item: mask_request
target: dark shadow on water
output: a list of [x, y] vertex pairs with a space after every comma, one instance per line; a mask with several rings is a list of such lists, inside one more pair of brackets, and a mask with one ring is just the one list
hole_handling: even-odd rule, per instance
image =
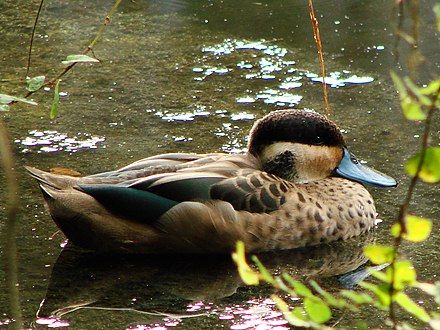
[[[234, 295], [240, 287], [244, 286], [229, 256], [209, 255], [104, 255], [85, 251], [68, 245], [61, 253], [53, 268], [46, 296], [37, 313], [37, 317], [52, 317], [60, 319], [65, 315], [84, 308], [128, 309], [147, 312], [160, 312], [164, 315], [175, 314], [189, 314], [187, 307], [190, 302], [201, 301], [209, 301], [221, 304], [226, 297], [229, 304], [234, 300]], [[355, 239], [309, 248], [261, 254], [257, 256], [273, 274], [288, 273], [293, 277], [300, 280], [314, 279], [331, 291], [342, 286], [338, 276], [356, 271], [359, 267], [363, 268], [368, 261], [362, 254], [363, 247], [374, 240], [374, 233]], [[243, 291], [237, 299], [238, 304], [243, 301]], [[248, 300], [254, 296], [256, 292], [249, 292]]]

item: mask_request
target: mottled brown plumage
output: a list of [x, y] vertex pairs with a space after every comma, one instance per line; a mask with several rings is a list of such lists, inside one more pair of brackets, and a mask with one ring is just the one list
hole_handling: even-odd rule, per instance
[[243, 240], [249, 252], [289, 249], [352, 237], [368, 231], [375, 224], [376, 212], [372, 197], [362, 184], [352, 180], [383, 186], [394, 186], [396, 181], [380, 173], [369, 170], [360, 174], [364, 169], [346, 149], [342, 136], [334, 123], [313, 112], [294, 110], [274, 111], [256, 123], [251, 132], [249, 153], [242, 155], [212, 154], [166, 154], [143, 159], [116, 171], [78, 178], [48, 173], [32, 168], [27, 169], [39, 182], [53, 219], [70, 240], [76, 245], [95, 250], [148, 253], [225, 253], [231, 251], [238, 240]]

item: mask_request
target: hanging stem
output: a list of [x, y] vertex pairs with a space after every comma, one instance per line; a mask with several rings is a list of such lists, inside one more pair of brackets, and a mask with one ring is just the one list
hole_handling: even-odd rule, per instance
[[5, 253], [4, 264], [6, 275], [6, 282], [9, 300], [9, 307], [12, 318], [15, 320], [14, 325], [14, 329], [22, 329], [22, 319], [21, 306], [19, 297], [17, 267], [16, 226], [16, 216], [18, 212], [19, 201], [18, 196], [18, 190], [17, 177], [14, 168], [14, 163], [13, 154], [9, 143], [9, 139], [6, 126], [0, 117], [0, 157], [5, 176], [5, 182], [7, 194], [7, 202], [6, 211], [7, 215], [6, 224], [3, 240], [5, 243]]
[[[89, 51], [93, 53], [93, 48], [96, 43], [102, 35], [105, 29], [111, 22], [111, 18], [122, 1], [123, 0], [116, 0], [113, 6], [109, 12], [106, 16], [102, 25], [94, 38], [91, 42], [85, 49], [82, 53], [86, 55]], [[46, 83], [37, 90], [33, 91], [29, 91], [24, 97], [27, 98], [36, 92], [44, 87], [49, 87], [55, 85], [56, 81], [62, 77], [74, 67], [78, 63], [76, 62], [65, 67], [63, 71], [56, 77]], [[29, 52], [29, 59], [30, 57], [31, 49]], [[40, 11], [39, 11], [37, 15], [38, 16]], [[36, 22], [38, 18], [37, 16]], [[32, 48], [32, 42], [31, 45]], [[32, 39], [33, 41], [33, 36]]]
[[32, 30], [28, 53], [27, 66], [25, 79], [27, 79], [29, 72], [31, 64], [31, 57], [33, 44], [36, 28], [39, 18], [42, 8], [44, 1], [45, 0], [41, 0], [34, 23]]
[[326, 116], [330, 118], [330, 111], [328, 99], [327, 86], [325, 82], [325, 67], [323, 58], [322, 43], [321, 45], [320, 31], [318, 25], [318, 21], [315, 16], [314, 11], [313, 2], [312, 0], [308, 0], [309, 10], [310, 20], [311, 18], [314, 34], [314, 38], [316, 42], [317, 46], [317, 50], [319, 58], [322, 78], [322, 82], [324, 95], [325, 106], [326, 112]]

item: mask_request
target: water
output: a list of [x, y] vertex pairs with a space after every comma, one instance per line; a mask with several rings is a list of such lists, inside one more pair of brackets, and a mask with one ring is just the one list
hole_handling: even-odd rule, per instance
[[[167, 152], [244, 152], [248, 131], [255, 119], [277, 108], [309, 108], [324, 113], [318, 62], [306, 5], [302, 2], [209, 1], [140, 1], [122, 3], [94, 52], [102, 64], [80, 64], [64, 77], [60, 85], [61, 98], [60, 113], [54, 121], [49, 120], [52, 90], [35, 94], [36, 107], [19, 104], [3, 115], [8, 124], [20, 175], [21, 211], [18, 221], [19, 278], [25, 325], [32, 328], [65, 327], [73, 329], [151, 329], [180, 328], [285, 329], [286, 325], [270, 300], [270, 287], [244, 287], [229, 259], [216, 257], [194, 258], [172, 257], [110, 258], [62, 248], [66, 241], [50, 219], [34, 181], [23, 172], [23, 164], [40, 168], [63, 167], [87, 174], [113, 169], [149, 155]], [[331, 290], [341, 285], [335, 275], [349, 272], [366, 262], [360, 253], [362, 245], [372, 241], [389, 243], [388, 231], [409, 184], [402, 164], [420, 146], [422, 126], [402, 119], [389, 71], [400, 67], [394, 62], [392, 4], [374, 0], [367, 3], [317, 1], [315, 5], [322, 35], [328, 78], [332, 84], [329, 93], [332, 117], [340, 126], [351, 149], [360, 159], [398, 179], [400, 186], [395, 189], [372, 189], [380, 215], [383, 220], [374, 235], [329, 247], [269, 255], [262, 258], [274, 272], [286, 271], [300, 279], [314, 278]], [[109, 1], [79, 1], [73, 2], [46, 1], [37, 32], [30, 75], [54, 76], [63, 69], [61, 62], [67, 55], [80, 53], [93, 37], [113, 2]], [[0, 80], [0, 93], [23, 95], [27, 45], [36, 9], [26, 1], [0, 4]], [[416, 266], [421, 280], [436, 281], [440, 259], [438, 230], [435, 223], [433, 235], [420, 245], [405, 244], [402, 250]], [[411, 212], [436, 220], [440, 218], [438, 186], [418, 184]], [[431, 64], [431, 71], [422, 66], [420, 80], [427, 81], [439, 65], [437, 36], [424, 23], [422, 31], [421, 49]], [[350, 325], [357, 318], [378, 326], [385, 315], [362, 313], [341, 323]], [[8, 328], [5, 289], [0, 289], [0, 327]], [[440, 139], [438, 115], [434, 121], [431, 145], [439, 145]], [[421, 16], [432, 24], [431, 4], [423, 4]], [[4, 219], [4, 205], [0, 205], [0, 217]], [[402, 47], [401, 59], [406, 57], [406, 48]]]

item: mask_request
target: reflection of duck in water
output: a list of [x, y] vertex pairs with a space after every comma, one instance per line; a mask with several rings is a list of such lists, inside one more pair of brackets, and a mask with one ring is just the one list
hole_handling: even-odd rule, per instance
[[76, 245], [94, 250], [151, 253], [189, 253], [230, 252], [238, 239], [244, 241], [248, 252], [290, 249], [353, 237], [367, 231], [374, 225], [376, 214], [373, 199], [361, 183], [379, 186], [396, 186], [396, 181], [359, 163], [346, 147], [340, 131], [333, 122], [314, 112], [294, 110], [281, 110], [272, 112], [255, 123], [250, 133], [249, 150], [246, 155], [210, 154], [164, 154], [140, 160], [119, 170], [78, 178], [51, 174], [32, 168], [27, 169], [39, 182], [53, 219], [70, 240]]
[[[200, 301], [217, 305], [240, 304], [259, 295], [271, 295], [265, 287], [240, 291], [238, 295], [234, 295], [243, 284], [239, 276], [235, 265], [229, 256], [205, 256], [201, 255], [173, 256], [149, 256], [147, 260], [136, 255], [131, 256], [114, 254], [106, 255], [83, 251], [69, 244], [61, 253], [53, 267], [48, 289], [44, 300], [38, 312], [38, 317], [55, 317], [60, 318], [77, 310], [85, 309], [132, 309], [137, 311], [158, 312], [165, 314], [192, 315], [186, 309], [189, 304]], [[318, 246], [278, 252], [262, 253], [257, 256], [272, 273], [286, 272], [297, 280], [305, 280], [311, 279], [318, 280], [323, 287], [330, 290], [341, 286], [337, 276], [355, 271], [368, 261], [363, 254], [363, 247], [373, 242], [374, 234], [368, 234], [356, 239], [352, 239], [342, 242], [335, 242]], [[160, 320], [163, 315], [156, 315], [156, 319]], [[94, 311], [102, 316], [103, 311]], [[70, 319], [74, 320], [76, 316], [72, 315]]]

